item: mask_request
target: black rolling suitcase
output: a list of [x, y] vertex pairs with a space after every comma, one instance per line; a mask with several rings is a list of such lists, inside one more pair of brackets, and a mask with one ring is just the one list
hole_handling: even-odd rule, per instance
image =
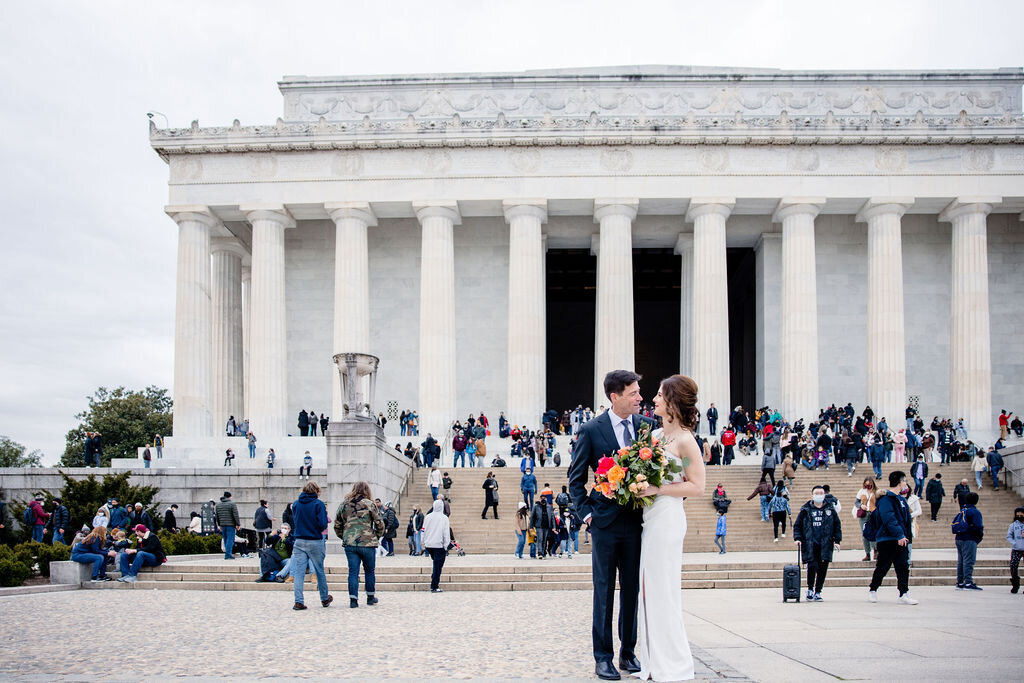
[[800, 551], [798, 547], [798, 562], [795, 564], [788, 564], [784, 566], [783, 573], [783, 601], [784, 603], [792, 599], [800, 603], [801, 582], [801, 576]]

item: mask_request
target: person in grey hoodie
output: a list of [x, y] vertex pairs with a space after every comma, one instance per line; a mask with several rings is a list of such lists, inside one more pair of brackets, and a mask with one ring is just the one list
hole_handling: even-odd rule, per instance
[[1010, 525], [1006, 536], [1007, 540], [1011, 545], [1010, 568], [1011, 572], [1011, 593], [1018, 593], [1020, 586], [1019, 566], [1022, 558], [1024, 558], [1024, 507], [1017, 507], [1015, 510], [1015, 519]]

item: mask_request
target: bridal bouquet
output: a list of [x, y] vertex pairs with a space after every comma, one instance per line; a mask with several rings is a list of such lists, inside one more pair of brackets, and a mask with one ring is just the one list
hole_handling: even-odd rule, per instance
[[650, 486], [661, 486], [672, 482], [675, 474], [681, 472], [683, 468], [676, 460], [666, 456], [661, 440], [653, 436], [651, 424], [645, 422], [638, 427], [636, 439], [630, 447], [620, 449], [614, 457], [605, 457], [600, 459], [595, 476], [595, 488], [605, 496], [614, 500], [619, 504], [636, 508], [651, 505], [654, 501], [654, 496], [644, 496], [638, 495]]

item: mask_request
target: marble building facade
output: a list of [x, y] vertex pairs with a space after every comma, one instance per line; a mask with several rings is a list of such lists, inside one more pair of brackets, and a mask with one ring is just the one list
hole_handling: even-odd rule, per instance
[[[593, 350], [593, 369], [577, 402], [601, 404], [590, 383], [613, 367], [632, 367], [636, 330], [679, 343], [679, 369], [698, 380], [703, 405], [735, 406], [730, 387], [727, 248], [753, 249], [755, 296], [753, 390], [755, 404], [779, 405], [788, 416], [811, 418], [824, 403], [853, 401], [899, 420], [910, 396], [925, 414], [964, 416], [971, 429], [989, 431], [1000, 408], [1024, 395], [1024, 123], [1021, 108], [1022, 69], [943, 72], [805, 72], [677, 67], [624, 67], [511, 73], [281, 79], [284, 114], [275, 124], [150, 130], [151, 145], [169, 166], [168, 213], [179, 229], [174, 389], [176, 439], [202, 440], [221, 434], [227, 415], [247, 416], [256, 435], [276, 439], [292, 432], [300, 408], [340, 416], [340, 396], [331, 355], [345, 350], [380, 356], [376, 410], [417, 408], [423, 434], [480, 410], [534, 426], [547, 406], [547, 364], [581, 345]], [[550, 344], [545, 299], [545, 254], [564, 249], [591, 250], [596, 270], [594, 334]], [[671, 329], [633, 315], [632, 268], [645, 249], [673, 250], [679, 259], [680, 325]]]

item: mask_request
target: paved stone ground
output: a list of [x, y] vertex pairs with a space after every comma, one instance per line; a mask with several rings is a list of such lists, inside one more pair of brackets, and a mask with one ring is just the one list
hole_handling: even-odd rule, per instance
[[[307, 612], [292, 612], [290, 594], [240, 591], [81, 591], [0, 598], [1, 679], [134, 680], [191, 677], [441, 680], [588, 680], [592, 673], [589, 637], [590, 593], [583, 591], [522, 592], [380, 593], [381, 605], [350, 610], [343, 594], [330, 609], [323, 609], [307, 588]], [[778, 590], [684, 590], [687, 629], [699, 661], [698, 676], [708, 680], [749, 678], [756, 681], [883, 680], [1019, 680], [1024, 666], [1024, 595], [1010, 595], [1007, 587], [992, 586], [980, 593], [933, 587], [913, 591], [922, 604], [915, 607], [896, 606], [894, 589], [883, 589], [879, 604], [868, 604], [864, 589], [825, 589], [826, 603], [782, 604]], [[98, 637], [117, 646], [96, 647]], [[25, 623], [35, 624], [27, 635]]]

